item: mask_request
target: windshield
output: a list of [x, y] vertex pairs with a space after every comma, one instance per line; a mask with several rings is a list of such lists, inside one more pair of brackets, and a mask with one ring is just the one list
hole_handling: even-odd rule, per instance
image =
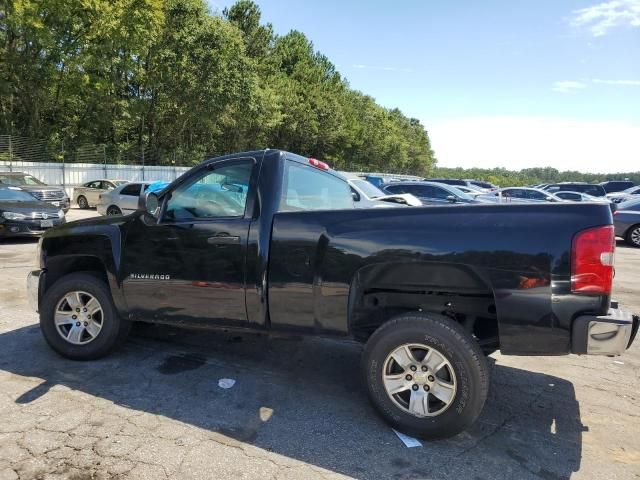
[[625, 210], [632, 209], [636, 209], [632, 207], [640, 206], [640, 199], [633, 199], [620, 203], [618, 206], [618, 210]]
[[635, 192], [635, 190], [639, 189], [638, 185], [627, 188], [622, 192], [631, 194]]
[[128, 181], [122, 180], [114, 180], [110, 182], [113, 183], [116, 187], [129, 183]]
[[28, 193], [23, 191], [10, 188], [0, 188], [0, 201], [35, 201], [34, 197]]
[[0, 174], [0, 183], [8, 185], [25, 185], [29, 186], [46, 185], [34, 177], [30, 175], [6, 175]]
[[466, 193], [458, 188], [454, 186], [446, 185], [447, 189], [460, 198], [465, 199], [463, 200], [473, 201], [474, 199], [472, 196]]
[[357, 187], [365, 196], [371, 199], [386, 195], [384, 192], [367, 181], [363, 180], [351, 180], [351, 183]]

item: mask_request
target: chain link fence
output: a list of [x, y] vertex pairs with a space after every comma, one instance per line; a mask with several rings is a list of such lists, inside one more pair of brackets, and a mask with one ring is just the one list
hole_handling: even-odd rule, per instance
[[142, 147], [126, 145], [84, 144], [65, 143], [53, 144], [45, 140], [9, 135], [0, 135], [0, 161], [17, 162], [89, 163], [94, 164], [177, 166], [192, 166], [214, 155], [207, 155], [194, 152], [188, 152], [180, 149], [170, 150], [146, 146]]

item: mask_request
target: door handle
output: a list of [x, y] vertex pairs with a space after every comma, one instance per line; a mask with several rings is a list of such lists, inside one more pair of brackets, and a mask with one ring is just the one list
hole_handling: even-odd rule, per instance
[[240, 244], [240, 236], [232, 236], [227, 233], [220, 233], [208, 238], [207, 243], [214, 245], [227, 245]]

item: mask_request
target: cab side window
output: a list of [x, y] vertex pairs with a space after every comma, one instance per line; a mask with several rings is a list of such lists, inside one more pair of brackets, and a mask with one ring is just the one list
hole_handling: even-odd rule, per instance
[[244, 217], [249, 184], [254, 164], [253, 160], [248, 159], [220, 165], [212, 170], [204, 170], [197, 176], [174, 190], [167, 202], [164, 215], [164, 221], [185, 221], [197, 219], [207, 219], [223, 217]]
[[283, 190], [279, 207], [279, 212], [322, 210], [349, 209], [354, 208], [351, 190], [347, 182], [314, 167], [303, 165], [288, 159], [285, 164]]

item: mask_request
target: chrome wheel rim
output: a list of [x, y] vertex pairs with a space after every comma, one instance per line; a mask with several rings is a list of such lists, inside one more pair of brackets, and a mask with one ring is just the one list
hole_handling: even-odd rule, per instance
[[455, 400], [457, 389], [457, 383], [455, 373], [449, 360], [439, 350], [423, 344], [404, 344], [393, 350], [387, 357], [384, 363], [382, 378], [385, 390], [390, 399], [405, 412], [416, 417], [433, 417], [441, 414], [447, 410]]
[[74, 345], [84, 345], [90, 343], [98, 337], [103, 325], [103, 311], [101, 306], [97, 299], [92, 295], [83, 291], [73, 291], [66, 294], [58, 303], [55, 310], [54, 319], [56, 330], [61, 337], [66, 341]]
[[88, 205], [87, 201], [84, 197], [80, 197], [78, 201], [80, 208], [86, 208], [87, 204]]
[[636, 227], [631, 233], [631, 241], [636, 245], [640, 246], [640, 227]]

